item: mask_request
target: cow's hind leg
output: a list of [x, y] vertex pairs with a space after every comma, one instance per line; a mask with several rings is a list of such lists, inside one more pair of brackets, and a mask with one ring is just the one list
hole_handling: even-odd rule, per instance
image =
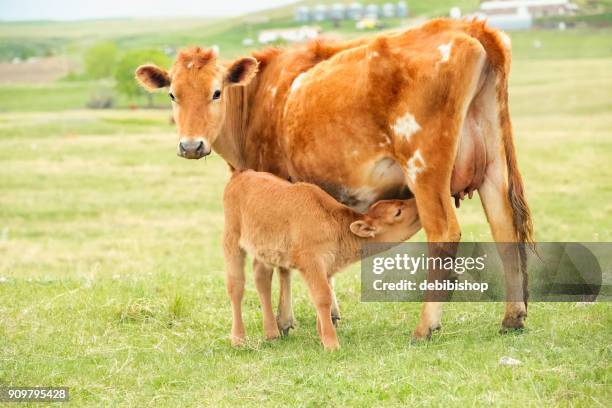
[[291, 273], [290, 269], [284, 268], [278, 268], [279, 280], [279, 299], [277, 321], [277, 325], [282, 335], [286, 336], [291, 328], [294, 328], [294, 318], [292, 305], [291, 282]]
[[264, 332], [266, 339], [270, 340], [280, 337], [280, 333], [272, 307], [271, 294], [273, 269], [268, 267], [264, 264], [256, 259], [253, 260], [253, 269], [256, 288], [260, 299], [262, 309]]
[[479, 193], [487, 218], [491, 228], [493, 237], [497, 244], [498, 251], [503, 264], [505, 276], [506, 294], [505, 314], [502, 323], [502, 331], [524, 328], [524, 319], [527, 315], [526, 305], [524, 297], [523, 278], [521, 274], [519, 247], [517, 243], [517, 235], [513, 225], [512, 210], [508, 192], [508, 186], [505, 180], [505, 170], [502, 166], [501, 158], [496, 158], [494, 162], [488, 167], [484, 183], [479, 189]]

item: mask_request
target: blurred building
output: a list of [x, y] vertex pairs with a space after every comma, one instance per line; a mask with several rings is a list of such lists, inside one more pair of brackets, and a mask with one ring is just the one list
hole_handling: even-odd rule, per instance
[[346, 18], [346, 8], [343, 4], [339, 3], [336, 3], [331, 6], [330, 13], [330, 18], [333, 20], [342, 20]]
[[379, 16], [379, 9], [378, 5], [374, 4], [370, 4], [366, 6], [365, 17], [368, 18], [373, 19], [377, 19]]
[[354, 20], [359, 20], [363, 18], [364, 14], [364, 9], [362, 5], [359, 3], [355, 2], [351, 4], [350, 4], [348, 8], [348, 18]]
[[407, 17], [409, 12], [408, 7], [405, 1], [398, 1], [396, 7], [396, 16], [402, 18], [403, 18]]
[[295, 9], [294, 20], [297, 22], [302, 22], [316, 21], [318, 22], [331, 20], [336, 22], [347, 19], [357, 21], [367, 18], [371, 19], [390, 18], [396, 17], [403, 18], [408, 16], [408, 7], [405, 1], [399, 1], [396, 3], [386, 2], [382, 6], [372, 3], [365, 6], [359, 2], [354, 2], [347, 6], [341, 3], [335, 3], [329, 7], [324, 4], [319, 4], [315, 5], [311, 8], [307, 6], [300, 6]]
[[472, 15], [478, 19], [486, 20], [490, 26], [504, 30], [519, 30], [530, 29], [533, 25], [533, 20], [540, 17], [553, 16], [572, 14], [579, 8], [568, 0], [496, 0], [494, 1], [485, 1], [481, 3], [480, 10]]
[[321, 31], [319, 27], [305, 26], [298, 28], [274, 29], [260, 31], [258, 37], [258, 42], [261, 44], [265, 44], [277, 42], [300, 43], [318, 37]]
[[384, 3], [382, 7], [382, 17], [389, 18], [395, 17], [396, 13], [396, 9], [394, 5], [391, 3]]
[[301, 6], [295, 9], [295, 21], [300, 22], [308, 22], [310, 19], [310, 11], [308, 7], [304, 6]]
[[578, 6], [572, 3], [568, 0], [497, 0], [493, 1], [483, 1], [480, 6], [480, 11], [489, 16], [500, 15], [509, 15], [516, 14], [527, 11], [533, 18], [539, 18], [548, 16], [552, 16], [572, 14], [578, 10]]
[[322, 4], [320, 4], [315, 6], [312, 15], [313, 13], [313, 20], [318, 22], [323, 21], [327, 19], [327, 6]]

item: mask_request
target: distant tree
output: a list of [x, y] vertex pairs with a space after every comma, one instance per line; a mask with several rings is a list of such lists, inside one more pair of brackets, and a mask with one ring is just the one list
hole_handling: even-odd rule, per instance
[[146, 95], [148, 99], [148, 105], [152, 106], [153, 100], [152, 95], [143, 89], [137, 82], [135, 78], [135, 71], [137, 67], [143, 64], [151, 63], [166, 68], [171, 64], [170, 58], [165, 54], [159, 51], [153, 50], [136, 50], [127, 52], [123, 55], [116, 67], [115, 73], [116, 87], [117, 91], [131, 98]]
[[112, 42], [102, 42], [104, 43], [99, 43], [88, 49], [85, 55], [85, 69], [86, 73], [90, 78], [97, 79], [111, 77], [114, 71], [115, 65], [117, 61], [118, 52], [118, 48], [116, 44]]

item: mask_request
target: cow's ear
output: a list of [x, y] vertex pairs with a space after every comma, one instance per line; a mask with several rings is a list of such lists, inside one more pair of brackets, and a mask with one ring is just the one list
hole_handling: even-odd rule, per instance
[[149, 91], [153, 91], [160, 88], [166, 87], [170, 85], [170, 77], [167, 71], [154, 65], [147, 64], [149, 65], [142, 65], [137, 68], [135, 74], [137, 79], [142, 86]]
[[251, 57], [245, 57], [247, 58], [242, 58], [234, 62], [228, 69], [224, 81], [226, 86], [241, 85], [247, 85], [257, 72], [258, 68], [258, 63], [256, 59]]
[[352, 233], [360, 237], [365, 238], [371, 238], [375, 236], [377, 232], [377, 228], [369, 222], [365, 220], [358, 220], [350, 224], [350, 229]]

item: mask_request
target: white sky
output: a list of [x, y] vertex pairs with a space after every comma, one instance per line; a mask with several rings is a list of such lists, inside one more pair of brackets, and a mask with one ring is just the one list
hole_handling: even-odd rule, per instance
[[0, 0], [0, 20], [70, 20], [100, 18], [131, 17], [164, 17], [187, 16], [230, 16], [284, 5], [296, 2], [296, 0]]

